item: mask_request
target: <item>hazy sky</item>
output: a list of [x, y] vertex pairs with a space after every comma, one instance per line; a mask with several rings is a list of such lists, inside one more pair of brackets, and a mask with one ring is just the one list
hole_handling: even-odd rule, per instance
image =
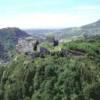
[[80, 26], [85, 24], [90, 23], [99, 19], [100, 19], [100, 0], [0, 0], [0, 28], [7, 27], [11, 27], [28, 28], [63, 28], [76, 26]]

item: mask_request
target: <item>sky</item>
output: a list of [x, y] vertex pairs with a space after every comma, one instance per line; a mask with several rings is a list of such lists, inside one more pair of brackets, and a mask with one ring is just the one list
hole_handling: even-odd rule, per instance
[[39, 28], [44, 29], [54, 29], [72, 27], [77, 27], [90, 23], [94, 22], [100, 19], [100, 0], [0, 0], [0, 28], [9, 27], [18, 27], [24, 29], [32, 29], [30, 28], [37, 29]]

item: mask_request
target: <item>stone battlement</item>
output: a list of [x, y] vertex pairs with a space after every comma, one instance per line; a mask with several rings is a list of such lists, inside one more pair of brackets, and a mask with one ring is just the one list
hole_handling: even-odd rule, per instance
[[[32, 52], [30, 53], [35, 52], [39, 50], [39, 46], [36, 46], [39, 44], [38, 40], [37, 40], [32, 37], [28, 37], [26, 38], [20, 38], [18, 41], [18, 45], [17, 43], [16, 48], [17, 52], [21, 52], [19, 53], [24, 52], [22, 53], [28, 52]], [[36, 48], [35, 49], [35, 47], [36, 47]]]

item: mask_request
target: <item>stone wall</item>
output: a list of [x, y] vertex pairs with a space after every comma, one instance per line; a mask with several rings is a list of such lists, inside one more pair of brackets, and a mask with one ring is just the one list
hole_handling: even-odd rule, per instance
[[31, 37], [27, 37], [29, 38], [23, 38], [25, 39], [20, 38], [18, 41], [18, 44], [16, 46], [16, 50], [19, 52], [24, 52], [22, 53], [29, 52], [36, 52], [34, 50], [34, 46], [37, 40]]

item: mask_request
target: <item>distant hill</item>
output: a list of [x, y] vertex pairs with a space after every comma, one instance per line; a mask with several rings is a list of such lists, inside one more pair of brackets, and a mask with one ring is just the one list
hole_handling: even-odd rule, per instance
[[93, 35], [100, 34], [100, 20], [99, 20], [95, 22], [87, 25], [85, 25], [81, 27], [81, 31], [89, 35]]
[[81, 36], [86, 35], [91, 36], [92, 35], [96, 35], [100, 34], [100, 20], [99, 20], [95, 22], [90, 24], [79, 27], [75, 27], [62, 29], [55, 32], [55, 36], [59, 37], [60, 38], [68, 38], [74, 36]]
[[29, 29], [25, 30], [27, 33], [38, 39], [45, 39], [47, 35], [48, 35], [55, 32], [57, 30], [53, 29]]
[[78, 36], [82, 35], [80, 36], [86, 35], [86, 34], [91, 36], [92, 35], [100, 34], [100, 20], [99, 20], [95, 22], [90, 24], [79, 27], [74, 27], [62, 29], [57, 29], [49, 30], [51, 29], [46, 30], [48, 29], [44, 30], [46, 29], [40, 30], [41, 29], [37, 30], [39, 29], [35, 30], [36, 29], [24, 30], [27, 32], [33, 35], [33, 36], [37, 35], [35, 36], [44, 37], [50, 35], [54, 35], [56, 37], [60, 39], [65, 38], [69, 38], [74, 36]]
[[30, 35], [25, 32], [17, 28], [2, 28], [4, 29], [0, 29], [0, 42], [3, 44], [6, 49], [10, 49], [14, 48], [17, 43], [17, 42], [19, 38], [23, 38], [28, 36]]
[[89, 29], [96, 28], [100, 28], [100, 20], [99, 20], [95, 22], [87, 25], [82, 26], [83, 29]]

